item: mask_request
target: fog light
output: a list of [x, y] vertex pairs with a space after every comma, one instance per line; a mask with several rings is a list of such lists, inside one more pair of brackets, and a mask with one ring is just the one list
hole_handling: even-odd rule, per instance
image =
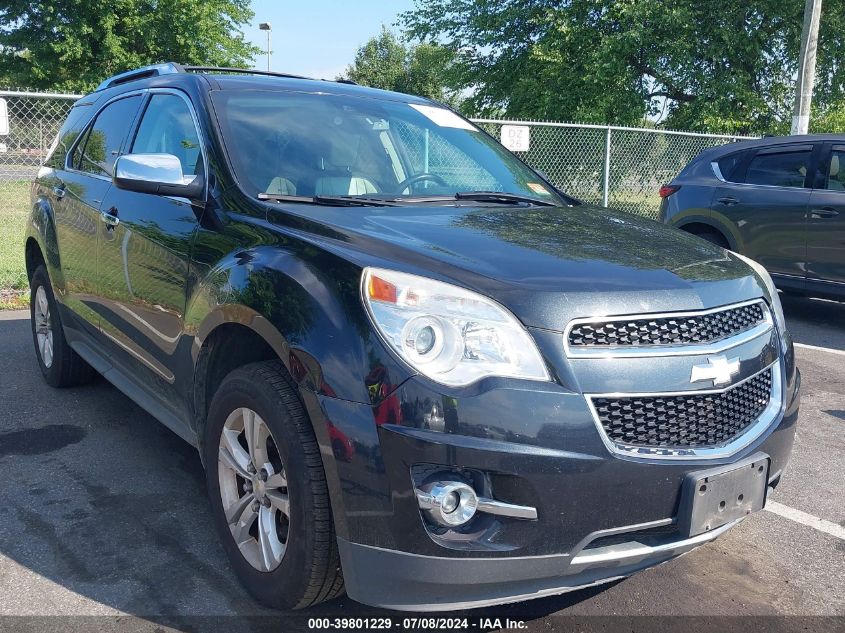
[[452, 491], [445, 496], [441, 504], [442, 511], [446, 513], [450, 513], [454, 511], [457, 507], [460, 501], [460, 497], [458, 493], [454, 491]]
[[476, 512], [478, 505], [478, 498], [473, 488], [464, 482], [454, 481], [440, 481], [427, 484], [416, 490], [417, 499], [420, 506], [432, 520], [441, 525], [451, 527], [457, 527], [463, 525], [472, 519]]

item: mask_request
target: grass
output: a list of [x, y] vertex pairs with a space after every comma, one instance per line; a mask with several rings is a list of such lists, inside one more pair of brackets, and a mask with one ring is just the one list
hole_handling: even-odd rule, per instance
[[24, 240], [26, 221], [29, 209], [29, 181], [11, 181], [9, 182], [0, 182], [0, 309], [22, 308], [28, 306], [28, 281], [26, 275], [24, 257]]

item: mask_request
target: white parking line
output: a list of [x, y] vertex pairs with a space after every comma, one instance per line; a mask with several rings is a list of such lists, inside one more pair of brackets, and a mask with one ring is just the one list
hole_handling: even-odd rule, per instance
[[845, 541], [845, 528], [833, 522], [822, 519], [771, 500], [766, 501], [765, 510], [798, 523], [831, 535]]
[[845, 351], [841, 350], [823, 347], [805, 344], [798, 343], [794, 343], [794, 347], [798, 348], [825, 352], [837, 355], [845, 356]]

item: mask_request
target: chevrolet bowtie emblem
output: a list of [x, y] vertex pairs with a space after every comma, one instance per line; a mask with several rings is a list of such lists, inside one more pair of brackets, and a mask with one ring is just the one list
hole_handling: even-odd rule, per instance
[[712, 380], [714, 386], [726, 385], [732, 381], [732, 377], [740, 372], [740, 362], [738, 358], [728, 359], [725, 356], [709, 357], [706, 364], [693, 365], [690, 380], [691, 383], [702, 381]]

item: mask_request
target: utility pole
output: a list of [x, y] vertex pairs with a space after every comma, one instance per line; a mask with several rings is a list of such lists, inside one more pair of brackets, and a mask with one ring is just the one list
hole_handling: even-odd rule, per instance
[[806, 0], [799, 58], [798, 74], [796, 84], [795, 102], [791, 130], [791, 135], [806, 134], [808, 130], [814, 83], [819, 24], [822, 5], [822, 0]]

